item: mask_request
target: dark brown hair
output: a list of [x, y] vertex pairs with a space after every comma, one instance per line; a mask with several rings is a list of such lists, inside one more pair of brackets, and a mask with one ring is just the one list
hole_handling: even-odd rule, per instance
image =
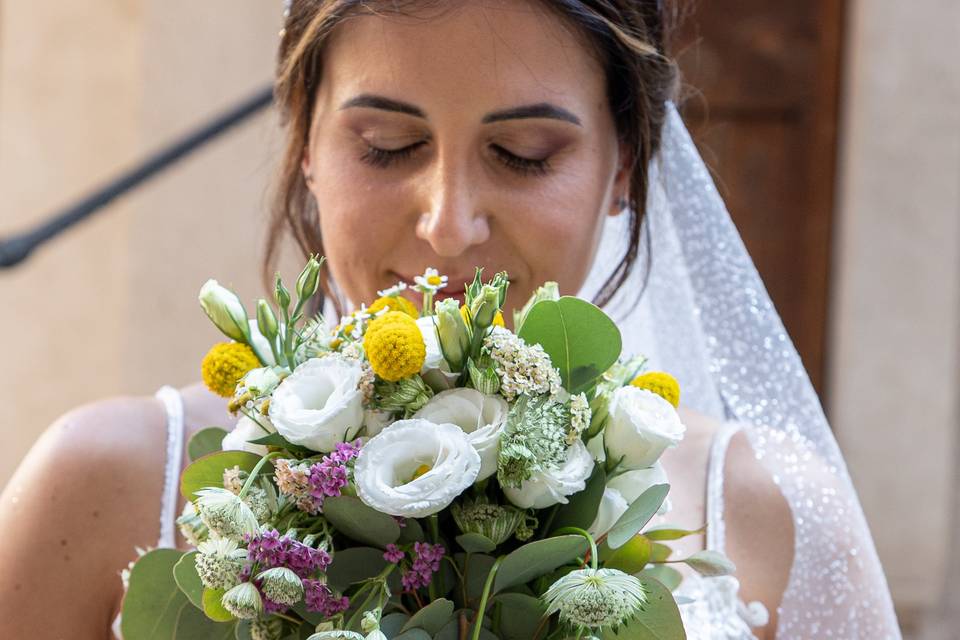
[[[608, 99], [619, 140], [628, 149], [631, 173], [628, 201], [630, 209], [630, 239], [628, 251], [596, 296], [595, 303], [601, 307], [609, 301], [633, 270], [639, 253], [641, 226], [648, 189], [647, 167], [659, 148], [661, 126], [665, 118], [665, 101], [674, 98], [678, 76], [674, 62], [665, 54], [665, 43], [672, 21], [663, 8], [663, 0], [539, 0], [541, 4], [574, 26], [590, 44], [605, 70]], [[365, 13], [409, 14], [428, 5], [444, 5], [443, 0], [293, 0], [279, 46], [275, 95], [287, 136], [268, 229], [263, 275], [270, 289], [283, 234], [290, 233], [304, 255], [324, 252], [317, 210], [301, 170], [301, 160], [308, 145], [316, 91], [320, 81], [322, 52], [331, 33], [345, 18]], [[339, 315], [343, 312], [328, 269], [323, 269], [322, 286], [324, 296], [332, 296]]]

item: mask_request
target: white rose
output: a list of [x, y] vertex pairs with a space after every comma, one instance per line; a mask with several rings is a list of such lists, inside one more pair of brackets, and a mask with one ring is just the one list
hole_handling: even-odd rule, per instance
[[362, 395], [358, 387], [363, 371], [359, 361], [333, 356], [309, 360], [298, 366], [293, 373], [282, 381], [273, 393], [269, 409], [269, 417], [279, 433], [290, 442], [321, 452], [331, 452], [336, 444], [352, 438], [361, 427], [363, 419]]
[[264, 445], [251, 444], [249, 441], [258, 439], [270, 435], [267, 431], [253, 420], [243, 415], [239, 420], [233, 430], [222, 439], [221, 449], [225, 451], [235, 450], [248, 452], [263, 456], [268, 453], [268, 448]]
[[436, 424], [449, 423], [457, 425], [467, 434], [467, 438], [481, 456], [482, 465], [477, 480], [483, 480], [496, 473], [500, 434], [509, 412], [509, 405], [501, 396], [484, 394], [474, 389], [466, 388], [457, 388], [439, 392], [428, 401], [426, 405], [414, 414], [413, 418], [422, 418]]
[[[668, 484], [668, 478], [661, 464], [657, 462], [651, 468], [627, 471], [608, 480], [607, 487], [615, 489], [619, 492], [628, 504], [632, 504], [641, 494], [653, 485], [662, 484]], [[669, 511], [670, 507], [669, 497], [662, 504], [657, 513], [661, 515]]]
[[622, 468], [631, 469], [647, 468], [654, 464], [668, 447], [676, 446], [683, 438], [686, 429], [672, 404], [657, 394], [630, 385], [615, 390], [609, 406], [609, 420], [604, 430], [604, 441], [609, 459], [616, 461], [622, 458]]
[[595, 519], [588, 529], [588, 532], [595, 538], [599, 537], [607, 533], [627, 510], [629, 506], [627, 502], [619, 491], [608, 486], [604, 490], [601, 502]]
[[594, 466], [593, 458], [582, 441], [578, 439], [567, 451], [567, 458], [561, 467], [549, 471], [536, 473], [529, 479], [522, 482], [519, 488], [503, 487], [504, 493], [513, 504], [521, 508], [529, 508], [542, 509], [558, 503], [566, 504], [568, 496], [583, 490]]
[[356, 460], [355, 477], [358, 495], [364, 503], [378, 511], [392, 515], [419, 518], [437, 513], [446, 507], [476, 480], [481, 466], [480, 457], [460, 428], [452, 424], [435, 424], [423, 419], [398, 420], [364, 444]]
[[434, 389], [448, 389], [453, 388], [459, 375], [451, 372], [449, 364], [443, 356], [435, 326], [433, 316], [425, 316], [415, 320], [425, 341], [426, 355], [420, 374], [426, 383]]

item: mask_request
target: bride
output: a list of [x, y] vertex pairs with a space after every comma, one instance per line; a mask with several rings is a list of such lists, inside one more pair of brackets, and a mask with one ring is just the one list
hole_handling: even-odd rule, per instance
[[[661, 519], [693, 529], [707, 523], [707, 535], [682, 541], [682, 555], [706, 548], [723, 550], [737, 566], [736, 578], [687, 575], [677, 592], [693, 600], [680, 606], [689, 638], [898, 638], [899, 632], [884, 578], [849, 477], [802, 367], [671, 101], [677, 82], [675, 65], [664, 53], [663, 3], [632, 0], [485, 0], [481, 2], [382, 2], [350, 0], [294, 0], [289, 4], [280, 50], [276, 91], [288, 133], [268, 247], [269, 270], [282, 235], [290, 232], [305, 253], [324, 253], [328, 319], [334, 318], [386, 288], [434, 266], [450, 277], [451, 289], [471, 279], [474, 265], [511, 274], [507, 307], [519, 307], [542, 281], [555, 280], [563, 293], [579, 293], [609, 310], [623, 330], [625, 350], [648, 354], [653, 363], [678, 374], [684, 392], [686, 440], [662, 459], [671, 485], [672, 510]], [[173, 522], [183, 505], [175, 488], [187, 438], [200, 427], [234, 424], [222, 401], [196, 385], [178, 391], [166, 386], [152, 398], [116, 398], [72, 410], [49, 428], [7, 486], [0, 515], [3, 596], [0, 600], [0, 638], [109, 638], [124, 593], [119, 573], [135, 556], [135, 547], [186, 546]]]

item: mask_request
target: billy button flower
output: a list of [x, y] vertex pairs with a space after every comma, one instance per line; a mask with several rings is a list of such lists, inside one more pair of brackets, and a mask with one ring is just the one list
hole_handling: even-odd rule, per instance
[[261, 363], [250, 346], [236, 342], [231, 343], [221, 343], [214, 345], [202, 360], [201, 371], [203, 381], [210, 390], [223, 397], [231, 397], [238, 383], [248, 372], [260, 367]]
[[639, 375], [632, 380], [630, 384], [635, 387], [649, 391], [662, 397], [672, 404], [675, 408], [679, 407], [680, 395], [680, 389], [678, 381], [669, 373], [661, 372], [648, 372]]
[[404, 312], [396, 311], [389, 311], [370, 322], [366, 331], [363, 342], [364, 351], [374, 372], [384, 380], [395, 382], [415, 374], [421, 370], [426, 356], [426, 348], [422, 334], [415, 320]]
[[369, 314], [374, 315], [381, 310], [386, 309], [405, 313], [415, 320], [419, 317], [419, 313], [415, 305], [404, 297], [398, 295], [396, 296], [383, 296], [374, 301], [366, 310]]

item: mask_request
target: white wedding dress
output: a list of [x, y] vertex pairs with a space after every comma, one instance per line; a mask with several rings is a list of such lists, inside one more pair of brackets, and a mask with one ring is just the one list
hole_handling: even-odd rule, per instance
[[[688, 640], [756, 640], [749, 627], [766, 624], [767, 612], [760, 603], [745, 604], [738, 597], [739, 582], [732, 575], [705, 579], [693, 573], [685, 578], [675, 593], [691, 600], [680, 607]], [[167, 414], [167, 455], [165, 469], [165, 483], [160, 513], [160, 536], [156, 546], [160, 548], [175, 548], [178, 486], [183, 449], [185, 445], [183, 401], [178, 390], [168, 386], [160, 389], [155, 396], [164, 403]], [[723, 552], [724, 545], [723, 502], [723, 471], [727, 448], [731, 437], [740, 428], [734, 423], [725, 423], [715, 434], [708, 461], [706, 496], [706, 513], [708, 525], [707, 548]], [[113, 622], [113, 634], [117, 640], [123, 640], [120, 629], [121, 619], [119, 614]]]

